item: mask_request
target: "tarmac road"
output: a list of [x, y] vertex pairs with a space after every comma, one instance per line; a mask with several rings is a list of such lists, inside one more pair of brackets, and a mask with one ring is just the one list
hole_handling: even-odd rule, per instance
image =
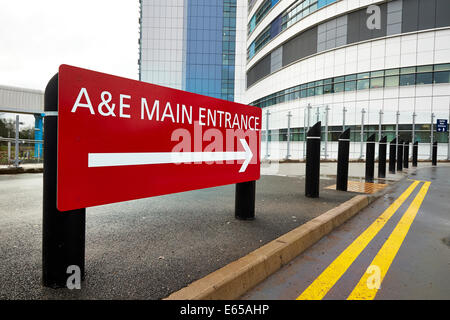
[[42, 223], [42, 174], [21, 174], [17, 175], [0, 175], [0, 299], [161, 299], [173, 292], [235, 260], [354, 196], [355, 194], [322, 189], [328, 185], [334, 184], [334, 180], [321, 180], [321, 196], [317, 199], [304, 198], [304, 179], [299, 177], [263, 176], [257, 184], [256, 207], [256, 219], [252, 221], [242, 221], [234, 219], [234, 185], [213, 188], [101, 206], [87, 209], [86, 244], [86, 277], [81, 290], [51, 289], [41, 287]]

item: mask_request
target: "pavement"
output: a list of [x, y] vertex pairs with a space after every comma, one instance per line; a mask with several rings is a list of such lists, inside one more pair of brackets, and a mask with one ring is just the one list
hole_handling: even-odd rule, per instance
[[[435, 167], [423, 166], [419, 170], [411, 169], [408, 174], [408, 179], [403, 179], [391, 187], [388, 193], [371, 204], [354, 217], [330, 233], [240, 298], [244, 300], [265, 299], [273, 300], [314, 299], [334, 300], [338, 299], [423, 300], [450, 300], [450, 279], [448, 275], [450, 268], [450, 221], [448, 197], [450, 193], [450, 166]], [[382, 217], [403, 195], [415, 181], [419, 182], [390, 218]], [[378, 224], [383, 227], [371, 239], [367, 230]], [[373, 289], [377, 281], [380, 289]], [[375, 281], [378, 274], [383, 277]], [[431, 182], [427, 190], [427, 182]]]
[[87, 209], [86, 244], [86, 277], [81, 290], [55, 289], [43, 288], [41, 284], [42, 192], [42, 174], [0, 175], [0, 178], [0, 283], [0, 299], [161, 299], [218, 269], [246, 255], [252, 251], [346, 201], [356, 194], [322, 189], [335, 182], [331, 179], [322, 179], [320, 198], [312, 199], [304, 197], [304, 181], [302, 177], [263, 176], [256, 186], [256, 219], [252, 221], [243, 221], [234, 219], [234, 185], [225, 186], [95, 207]]

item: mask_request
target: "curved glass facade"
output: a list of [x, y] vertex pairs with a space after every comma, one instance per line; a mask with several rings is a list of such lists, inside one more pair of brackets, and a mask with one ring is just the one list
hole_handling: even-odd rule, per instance
[[[247, 59], [250, 59], [269, 42], [280, 33], [294, 24], [323, 7], [337, 1], [338, 0], [299, 0], [294, 3], [285, 11], [274, 19], [264, 31], [251, 43], [247, 52]], [[262, 19], [265, 15], [258, 20], [256, 20], [256, 15], [255, 13], [247, 28], [250, 35], [256, 27], [256, 26]], [[265, 11], [267, 13], [271, 7]], [[253, 45], [253, 51], [251, 48]]]
[[[270, 60], [275, 53], [282, 50], [282, 67], [316, 53], [359, 42], [409, 32], [425, 30], [450, 26], [450, 1], [446, 0], [394, 0], [380, 5], [381, 23], [380, 29], [369, 30], [366, 25], [367, 21], [367, 7], [332, 19], [302, 32], [287, 41], [254, 64], [247, 72], [247, 88], [262, 78], [278, 70], [267, 68], [266, 56]], [[264, 44], [254, 49], [253, 55], [272, 39], [264, 40]], [[333, 1], [321, 3], [328, 6]], [[424, 14], [418, 15], [419, 10]], [[260, 35], [265, 39], [266, 35]]]
[[445, 83], [450, 83], [450, 64], [439, 64], [437, 65], [416, 66], [410, 67], [389, 69], [335, 77], [311, 82], [295, 86], [269, 95], [255, 101], [250, 104], [262, 108], [303, 98], [320, 95], [348, 91], [362, 90], [389, 87], [430, 84]]

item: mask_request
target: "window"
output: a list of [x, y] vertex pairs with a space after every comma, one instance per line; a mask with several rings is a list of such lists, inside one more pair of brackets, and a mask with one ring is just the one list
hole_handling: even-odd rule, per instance
[[442, 64], [438, 65], [435, 65], [434, 67], [434, 71], [450, 71], [450, 64]]
[[418, 73], [416, 78], [416, 84], [419, 85], [425, 84], [429, 84], [433, 83], [433, 73], [431, 72], [427, 72], [429, 73]]
[[377, 78], [372, 78], [370, 81], [370, 88], [380, 88], [384, 87], [384, 77], [379, 77]]
[[385, 75], [388, 76], [399, 75], [399, 70], [400, 69], [397, 68], [393, 69], [385, 70]]
[[399, 76], [390, 76], [385, 78], [385, 87], [390, 87], [399, 86]]
[[332, 84], [327, 84], [329, 85], [324, 85], [324, 94], [333, 93], [333, 88]]
[[370, 78], [370, 73], [368, 72], [366, 73], [361, 73], [357, 75], [357, 79], [359, 80], [362, 79], [366, 79]]
[[341, 83], [335, 83], [334, 86], [334, 92], [343, 92], [344, 90], [344, 82], [339, 82]]
[[357, 83], [357, 89], [360, 90], [369, 89], [370, 83], [370, 79], [366, 79], [362, 80], [358, 80]]
[[434, 83], [450, 83], [450, 71], [445, 71], [441, 72], [435, 72], [434, 75]]
[[416, 71], [416, 67], [405, 67], [407, 68], [402, 68], [400, 69], [400, 73], [401, 75], [405, 74], [409, 74], [417, 72]]
[[354, 80], [356, 80], [356, 74], [352, 74], [354, 75], [349, 75], [345, 76], [345, 81]]
[[417, 67], [417, 73], [430, 72], [434, 71], [433, 70], [433, 65], [430, 65], [426, 66], [421, 66]]
[[324, 87], [322, 86], [317, 86], [315, 89], [315, 95], [322, 95], [323, 93]]
[[272, 95], [284, 96], [283, 98], [273, 99], [267, 96], [255, 102], [259, 105], [269, 106], [284, 101], [288, 101], [313, 96], [347, 91], [362, 90], [373, 88], [393, 87], [415, 85], [427, 85], [435, 83], [450, 83], [450, 64], [442, 64], [438, 65], [429, 65], [413, 67], [398, 68], [341, 76], [333, 78], [329, 78], [301, 84], [278, 92]]
[[371, 78], [382, 77], [384, 76], [384, 70], [380, 70], [382, 71], [377, 71], [371, 72]]
[[407, 74], [405, 75], [401, 75], [400, 78], [400, 86], [404, 86], [415, 85], [415, 74]]
[[356, 81], [346, 81], [345, 84], [345, 91], [352, 91], [356, 90]]

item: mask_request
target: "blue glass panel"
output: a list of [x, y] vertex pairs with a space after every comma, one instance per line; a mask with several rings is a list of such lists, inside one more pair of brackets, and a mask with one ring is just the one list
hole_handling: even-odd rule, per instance
[[275, 6], [279, 1], [280, 0], [272, 0], [271, 5], [271, 7]]
[[280, 15], [272, 21], [270, 29], [270, 38], [272, 39], [277, 35], [280, 33], [281, 29], [281, 15]]
[[251, 32], [255, 29], [256, 25], [256, 17], [255, 15], [251, 18], [250, 23], [250, 32]]
[[318, 0], [318, 8], [321, 8], [327, 5], [327, 0]]

